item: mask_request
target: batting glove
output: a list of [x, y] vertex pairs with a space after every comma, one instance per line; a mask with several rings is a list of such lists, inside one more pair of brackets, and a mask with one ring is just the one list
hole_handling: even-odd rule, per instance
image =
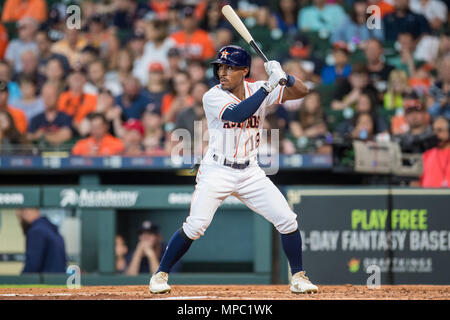
[[274, 60], [270, 60], [272, 61], [265, 62], [264, 65], [266, 72], [269, 76], [276, 70], [281, 71], [283, 71], [279, 62]]
[[269, 93], [274, 89], [277, 87], [281, 80], [285, 80], [286, 82], [287, 77], [285, 72], [281, 70], [273, 70], [269, 77], [268, 81], [264, 82], [263, 86], [262, 86], [267, 93]]

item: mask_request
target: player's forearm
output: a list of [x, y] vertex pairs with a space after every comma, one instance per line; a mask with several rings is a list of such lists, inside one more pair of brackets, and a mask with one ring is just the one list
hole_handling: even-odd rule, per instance
[[290, 78], [284, 92], [282, 102], [284, 102], [288, 100], [293, 100], [302, 98], [308, 94], [309, 90], [305, 83], [301, 80], [291, 75], [288, 76], [292, 78]]
[[222, 116], [222, 120], [233, 121], [231, 122], [241, 123], [245, 121], [253, 115], [257, 111], [261, 104], [267, 96], [268, 94], [262, 87], [252, 95], [238, 104], [236, 105], [231, 105], [223, 112]]

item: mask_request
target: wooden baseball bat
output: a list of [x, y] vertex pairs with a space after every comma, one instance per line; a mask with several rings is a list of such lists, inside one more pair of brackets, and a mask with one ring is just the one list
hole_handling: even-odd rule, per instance
[[[265, 62], [269, 61], [268, 59], [254, 40], [247, 28], [234, 10], [230, 5], [226, 5], [222, 8], [222, 12], [225, 17], [231, 24], [234, 28], [242, 37], [256, 52]], [[280, 85], [285, 85], [287, 80], [282, 78], [280, 81]]]

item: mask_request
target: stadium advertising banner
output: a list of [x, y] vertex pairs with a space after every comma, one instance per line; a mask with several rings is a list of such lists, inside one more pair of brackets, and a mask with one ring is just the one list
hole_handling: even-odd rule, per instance
[[[108, 186], [88, 187], [61, 186], [57, 187], [43, 187], [43, 207], [50, 207], [75, 208], [103, 208], [126, 209], [160, 209], [189, 208], [194, 190], [194, 187], [166, 186], [154, 186], [150, 187], [134, 186]], [[234, 197], [229, 197], [224, 202], [224, 208], [243, 207], [242, 203]]]
[[10, 208], [31, 207], [35, 207], [39, 206], [40, 202], [40, 189], [31, 187], [0, 187], [0, 208]]
[[286, 189], [287, 199], [297, 214], [303, 241], [303, 257], [304, 265], [311, 279], [322, 284], [366, 284], [369, 277], [374, 274], [374, 270], [380, 271], [381, 283], [408, 284], [450, 284], [450, 212], [450, 190], [410, 189], [364, 189], [360, 188], [318, 189], [292, 187]]

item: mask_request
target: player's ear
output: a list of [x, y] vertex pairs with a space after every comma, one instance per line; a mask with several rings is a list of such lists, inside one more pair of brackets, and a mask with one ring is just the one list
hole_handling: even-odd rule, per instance
[[247, 67], [244, 68], [245, 73], [244, 74], [244, 78], [248, 76], [249, 74], [249, 68]]

